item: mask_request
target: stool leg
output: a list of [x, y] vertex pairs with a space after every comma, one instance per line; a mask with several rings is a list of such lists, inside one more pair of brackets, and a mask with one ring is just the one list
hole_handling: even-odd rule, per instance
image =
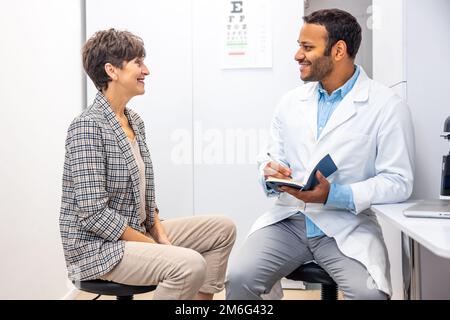
[[119, 300], [133, 300], [133, 295], [129, 295], [131, 296], [117, 296], [116, 299]]
[[322, 284], [321, 287], [321, 299], [324, 300], [337, 300], [338, 296], [338, 290], [337, 285], [328, 285]]

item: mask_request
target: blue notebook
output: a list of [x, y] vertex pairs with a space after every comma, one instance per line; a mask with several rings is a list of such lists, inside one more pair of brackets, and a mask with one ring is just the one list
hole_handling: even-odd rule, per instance
[[337, 171], [337, 167], [329, 154], [322, 158], [312, 171], [308, 179], [306, 184], [303, 185], [302, 183], [291, 180], [285, 179], [281, 179], [270, 177], [266, 180], [266, 184], [268, 187], [278, 191], [278, 187], [283, 186], [291, 187], [299, 190], [304, 191], [312, 190], [318, 183], [316, 176], [316, 172], [319, 170], [326, 178], [336, 171]]

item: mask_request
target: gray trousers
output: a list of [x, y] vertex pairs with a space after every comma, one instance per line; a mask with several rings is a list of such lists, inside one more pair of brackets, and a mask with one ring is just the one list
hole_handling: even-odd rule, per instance
[[226, 298], [231, 300], [244, 299], [261, 299], [261, 294], [267, 294], [276, 282], [287, 275], [306, 262], [314, 260], [334, 279], [343, 293], [345, 299], [374, 300], [388, 299], [385, 293], [377, 289], [372, 278], [361, 263], [342, 254], [338, 248], [335, 240], [327, 236], [322, 236], [307, 238], [306, 234], [305, 217], [301, 214], [297, 214], [289, 218], [256, 231], [250, 235], [230, 262], [227, 278], [225, 283], [226, 289]]

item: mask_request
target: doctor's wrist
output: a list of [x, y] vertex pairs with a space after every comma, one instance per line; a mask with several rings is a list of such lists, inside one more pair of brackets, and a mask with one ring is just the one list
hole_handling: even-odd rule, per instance
[[328, 205], [327, 204], [329, 197], [331, 189], [331, 187], [329, 187], [327, 192], [326, 192], [324, 201], [323, 202], [324, 205]]

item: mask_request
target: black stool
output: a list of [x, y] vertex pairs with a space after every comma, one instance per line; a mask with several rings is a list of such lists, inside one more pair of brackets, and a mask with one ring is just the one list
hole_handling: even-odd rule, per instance
[[116, 296], [116, 300], [133, 300], [134, 294], [139, 294], [148, 292], [152, 291], [156, 289], [156, 285], [148, 286], [136, 286], [121, 284], [113, 282], [101, 280], [97, 280], [79, 281], [73, 281], [72, 283], [80, 290], [95, 294], [102, 295]]
[[317, 283], [321, 284], [321, 300], [337, 300], [338, 296], [338, 290], [337, 285], [327, 272], [314, 262], [311, 262], [306, 264], [302, 265], [286, 277], [286, 278], [297, 281], [302, 281], [312, 283]]

